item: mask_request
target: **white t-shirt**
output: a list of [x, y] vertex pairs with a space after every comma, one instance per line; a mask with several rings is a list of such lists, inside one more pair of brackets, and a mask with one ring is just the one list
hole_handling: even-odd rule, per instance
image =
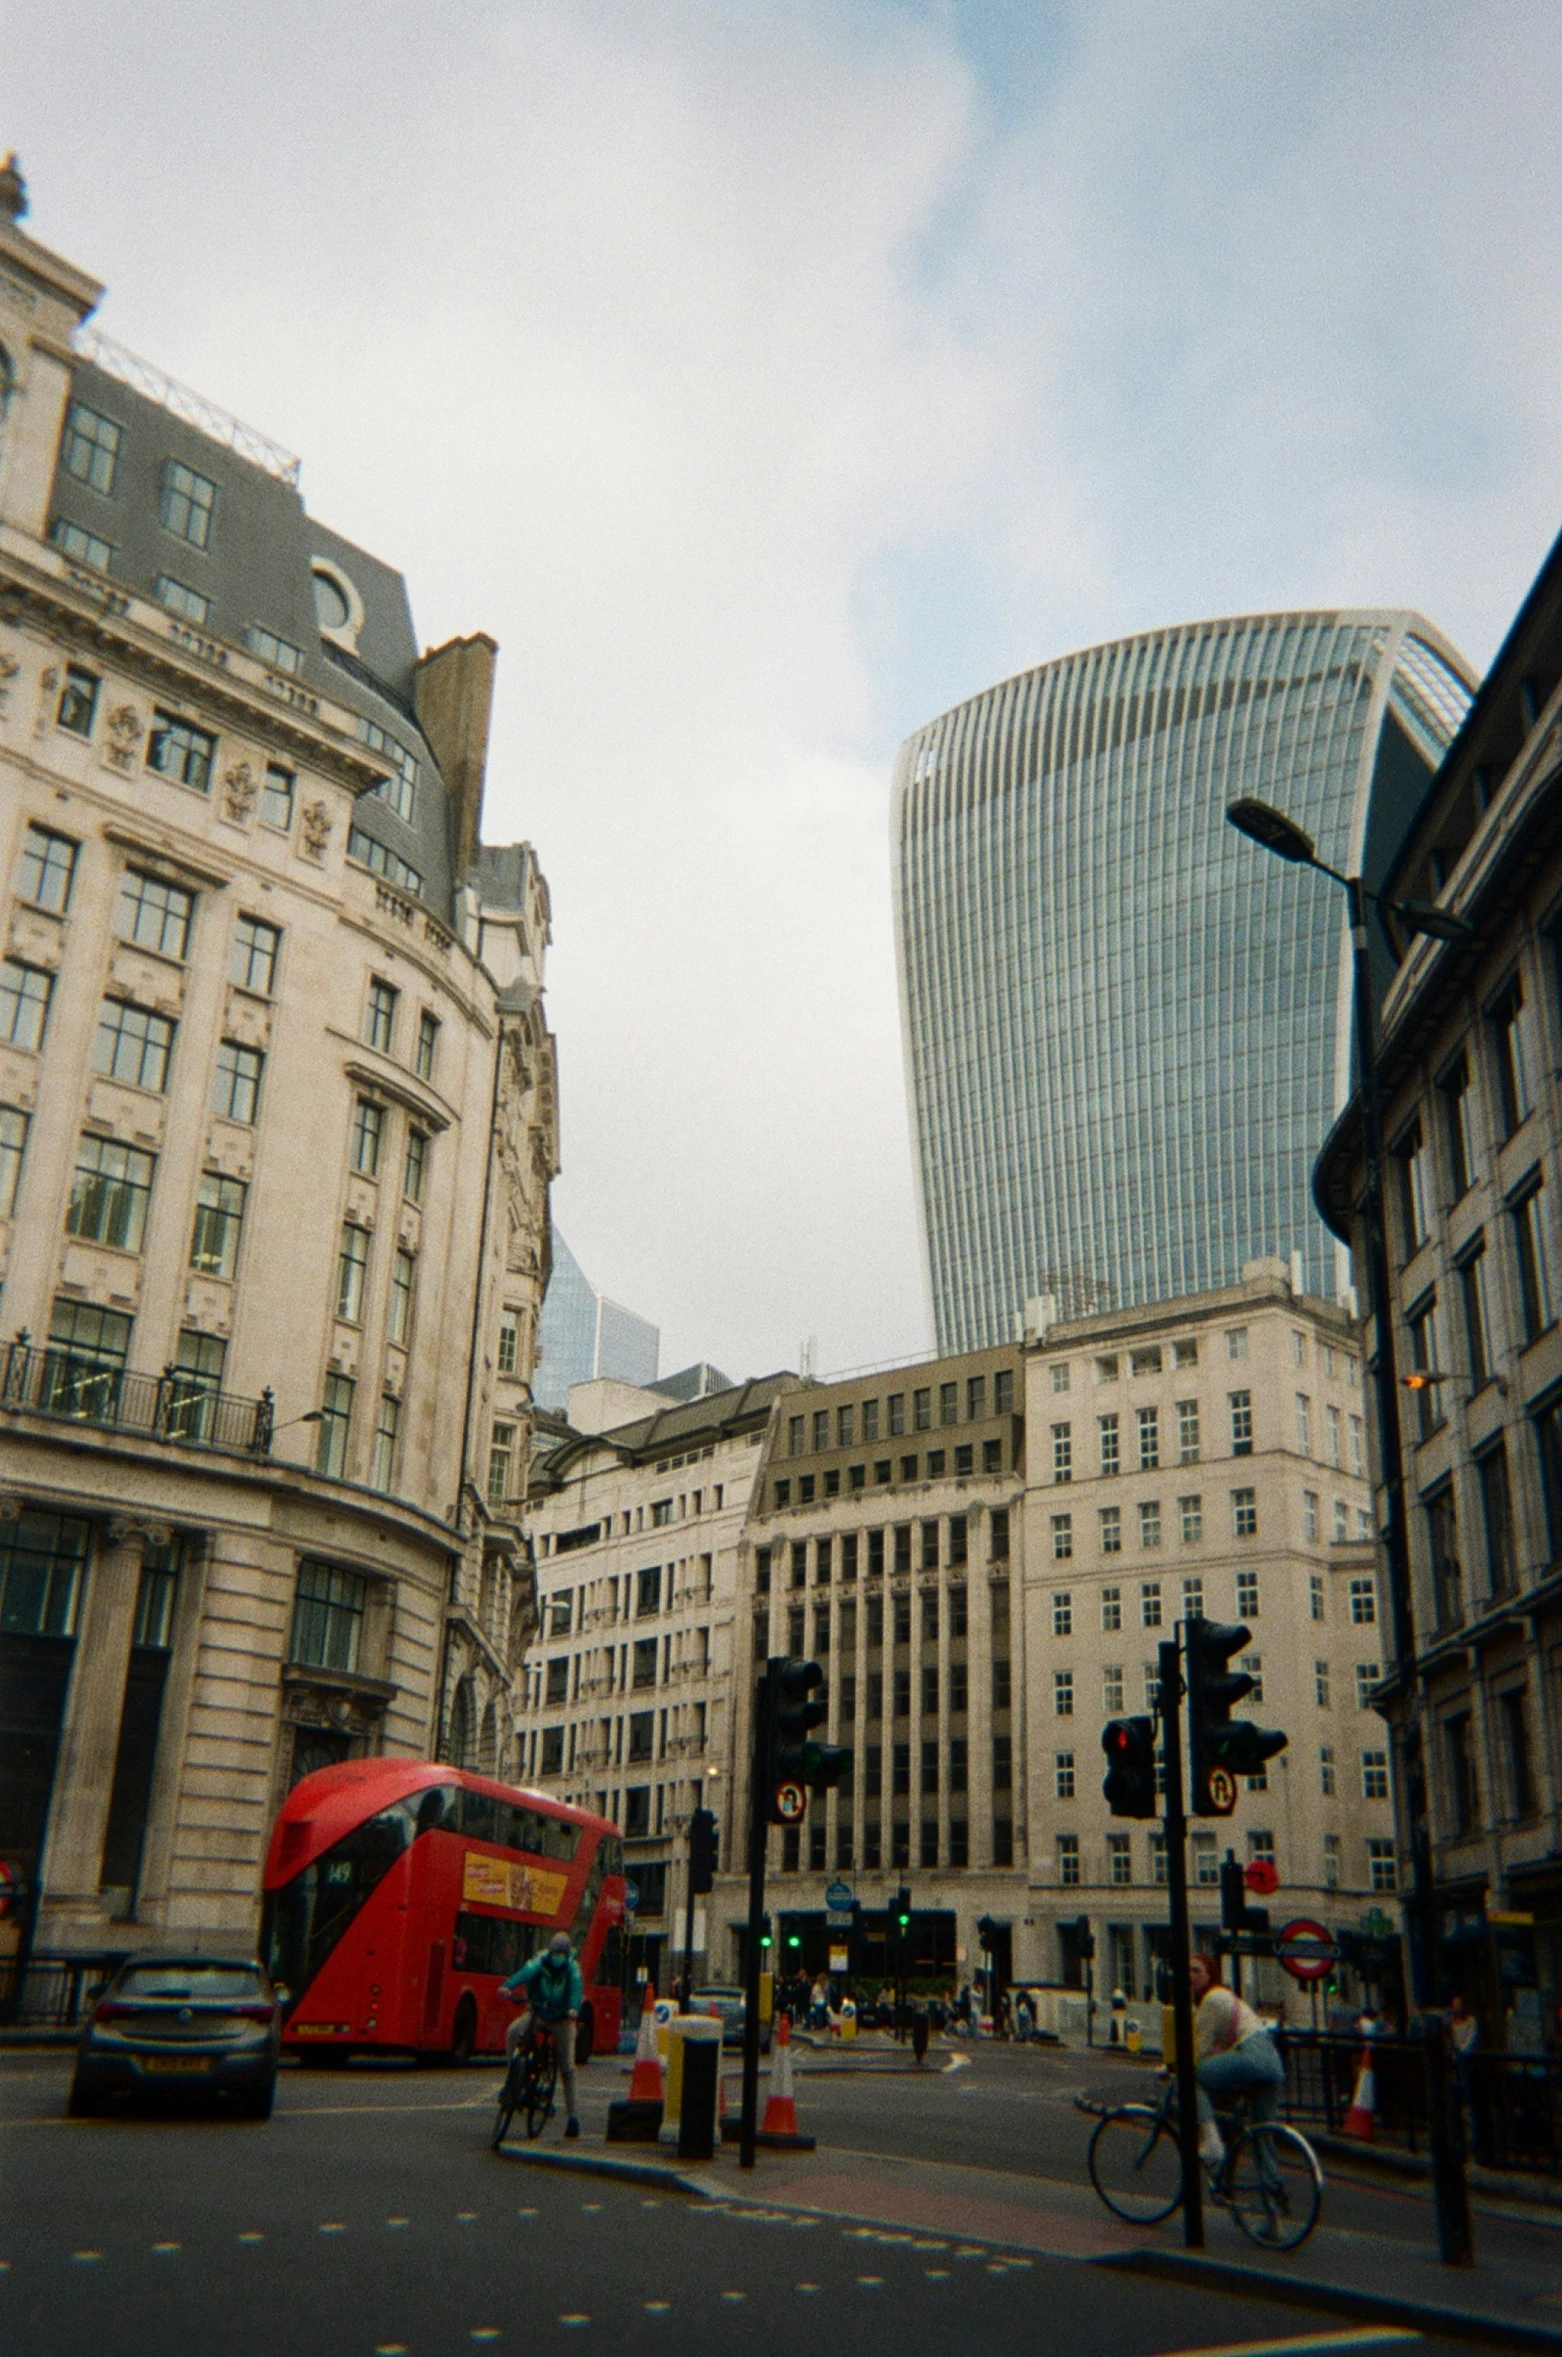
[[1225, 1986], [1216, 1986], [1207, 1991], [1196, 2010], [1194, 2040], [1196, 2060], [1202, 2061], [1219, 2052], [1228, 2051], [1254, 2035], [1268, 2034], [1267, 2025], [1239, 1996]]

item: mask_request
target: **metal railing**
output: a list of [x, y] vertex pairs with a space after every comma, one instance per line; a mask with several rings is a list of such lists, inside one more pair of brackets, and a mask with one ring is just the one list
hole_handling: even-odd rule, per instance
[[[1375, 2087], [1376, 2134], [1416, 2155], [1427, 2148], [1429, 2122], [1427, 2050], [1416, 2040], [1282, 2031], [1278, 2039], [1286, 2064], [1285, 2116], [1298, 2124], [1340, 2133], [1351, 2106], [1363, 2056], [1370, 2051]], [[1469, 2157], [1491, 2169], [1534, 2174], [1562, 2174], [1562, 2056], [1480, 2051], [1451, 2061]]]
[[17, 1955], [0, 1958], [0, 2022], [8, 2026], [44, 2030], [68, 2030], [80, 2025], [90, 2002], [90, 1995], [123, 1960], [126, 1950], [88, 1955], [56, 1956], [34, 1953], [24, 1964]]
[[23, 1412], [139, 1433], [162, 1440], [257, 1456], [269, 1454], [274, 1425], [274, 1400], [269, 1388], [258, 1400], [228, 1394], [207, 1386], [198, 1376], [170, 1367], [157, 1377], [72, 1355], [68, 1351], [18, 1341], [0, 1347], [0, 1411]]
[[275, 478], [296, 488], [300, 477], [300, 459], [257, 429], [245, 424], [206, 396], [172, 378], [163, 369], [113, 341], [93, 327], [82, 325], [74, 331], [71, 343], [80, 356]]

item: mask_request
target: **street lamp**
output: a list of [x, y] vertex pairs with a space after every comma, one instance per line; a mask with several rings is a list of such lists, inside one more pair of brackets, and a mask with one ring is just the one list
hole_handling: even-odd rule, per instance
[[[1288, 863], [1311, 867], [1343, 887], [1349, 899], [1353, 971], [1353, 1011], [1365, 1165], [1363, 1213], [1369, 1288], [1376, 1324], [1374, 1383], [1386, 1506], [1385, 1531], [1397, 1689], [1403, 1705], [1412, 1688], [1416, 1649], [1385, 1205], [1383, 1118], [1373, 1018], [1367, 901], [1383, 907], [1410, 929], [1442, 940], [1473, 939], [1474, 927], [1449, 912], [1416, 902], [1380, 900], [1359, 875], [1345, 875], [1320, 859], [1310, 835], [1287, 815], [1253, 797], [1229, 804], [1226, 815], [1233, 827]], [[1447, 2101], [1447, 2067], [1440, 2041], [1434, 2034], [1425, 2039], [1429, 2078], [1429, 2135], [1441, 2258], [1447, 2264], [1473, 2264], [1473, 2248], [1463, 2160]], [[1430, 1843], [1411, 1818], [1412, 1898], [1419, 1936], [1412, 1945], [1418, 2009], [1424, 2014], [1432, 2004], [1436, 1922]], [[1404, 1778], [1404, 1712], [1398, 1725], [1400, 1772]]]

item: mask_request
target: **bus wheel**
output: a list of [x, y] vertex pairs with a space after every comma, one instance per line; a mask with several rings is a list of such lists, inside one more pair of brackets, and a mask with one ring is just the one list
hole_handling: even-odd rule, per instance
[[578, 2019], [575, 2046], [576, 2068], [584, 2068], [594, 2054], [594, 2018], [590, 2004], [584, 2006]]
[[348, 2049], [341, 2046], [303, 2046], [296, 2050], [296, 2060], [301, 2068], [322, 2070], [346, 2069], [350, 2058]]
[[463, 2067], [470, 2062], [475, 2048], [477, 2032], [476, 2007], [471, 1995], [462, 1996], [456, 2011], [448, 2060], [455, 2066]]

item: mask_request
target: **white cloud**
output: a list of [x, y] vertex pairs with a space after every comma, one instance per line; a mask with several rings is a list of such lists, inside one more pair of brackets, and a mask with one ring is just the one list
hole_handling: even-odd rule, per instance
[[1562, 19], [1530, 0], [1269, 11], [1219, 0], [1078, 7], [1047, 57], [961, 47], [978, 6], [543, 5], [543, 0], [213, 9], [203, 0], [0, 1], [13, 138], [33, 179], [36, 232], [110, 281], [105, 326], [303, 452], [311, 507], [406, 570], [424, 637], [485, 626], [502, 642], [488, 831], [535, 841], [555, 894], [551, 1011], [560, 1039], [565, 1167], [558, 1216], [592, 1277], [664, 1326], [668, 1363], [708, 1354], [740, 1374], [784, 1362], [815, 1331], [825, 1366], [913, 1349], [925, 1336], [893, 981], [885, 817], [894, 738], [956, 695], [1090, 638], [1202, 612], [1311, 600], [1420, 602], [1476, 655], [1489, 653], [1549, 537], [1559, 507], [1556, 120]]

